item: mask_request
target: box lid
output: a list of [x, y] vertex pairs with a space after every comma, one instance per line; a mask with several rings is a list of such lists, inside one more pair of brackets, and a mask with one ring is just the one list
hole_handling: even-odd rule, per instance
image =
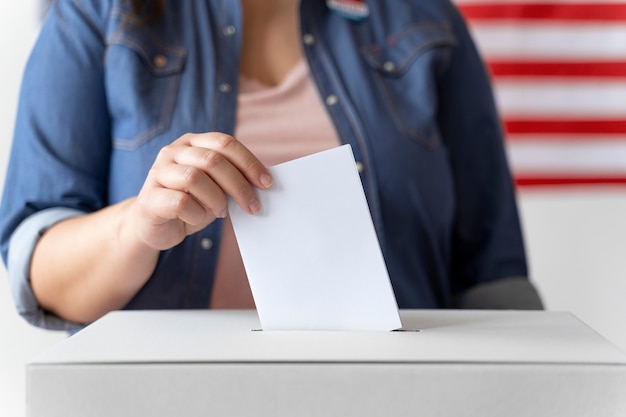
[[176, 363], [231, 363], [304, 362], [319, 363], [348, 362], [409, 363], [507, 363], [608, 364], [626, 366], [626, 355], [570, 313], [538, 311], [434, 310], [401, 310], [404, 331], [384, 332], [257, 331], [260, 327], [256, 311], [198, 310], [178, 310], [174, 311], [119, 311], [110, 313], [33, 360], [30, 365], [48, 364]]

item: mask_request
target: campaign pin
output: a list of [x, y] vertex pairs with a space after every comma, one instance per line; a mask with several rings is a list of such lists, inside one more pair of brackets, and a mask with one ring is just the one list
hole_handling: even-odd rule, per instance
[[327, 4], [328, 8], [334, 11], [348, 19], [354, 21], [361, 21], [368, 17], [369, 13], [369, 8], [364, 0], [327, 0]]

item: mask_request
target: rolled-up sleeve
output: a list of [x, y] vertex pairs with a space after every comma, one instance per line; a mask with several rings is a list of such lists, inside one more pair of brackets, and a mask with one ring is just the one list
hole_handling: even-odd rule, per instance
[[30, 284], [30, 265], [34, 249], [41, 235], [52, 226], [60, 221], [85, 214], [81, 211], [73, 209], [60, 207], [47, 209], [36, 213], [25, 219], [14, 232], [10, 240], [7, 267], [10, 287], [17, 311], [26, 321], [35, 326], [52, 330], [63, 330], [71, 332], [80, 329], [84, 325], [64, 320], [42, 309], [37, 300]]
[[47, 15], [24, 70], [10, 157], [0, 205], [0, 253], [9, 273], [10, 287], [18, 312], [30, 323], [47, 329], [73, 330], [82, 326], [66, 322], [43, 310], [38, 304], [29, 282], [29, 272], [32, 252], [41, 234], [53, 224], [66, 218], [96, 211], [108, 205], [108, 188], [111, 148], [111, 133], [104, 78], [105, 33], [106, 19], [111, 13], [112, 1], [67, 0], [55, 2]]

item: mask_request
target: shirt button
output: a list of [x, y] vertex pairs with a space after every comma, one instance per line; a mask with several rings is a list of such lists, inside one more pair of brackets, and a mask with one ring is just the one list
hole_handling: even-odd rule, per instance
[[383, 65], [383, 70], [387, 72], [392, 72], [396, 69], [396, 65], [394, 63], [390, 61], [386, 61]]
[[309, 46], [314, 44], [315, 42], [315, 37], [311, 34], [308, 33], [303, 35], [303, 40], [304, 44]]
[[202, 238], [200, 244], [201, 242], [201, 245], [202, 249], [207, 250], [211, 249], [213, 245], [213, 241], [211, 239], [207, 238]]
[[166, 56], [160, 54], [153, 56], [153, 63], [156, 68], [164, 68], [167, 64], [168, 61]]
[[231, 25], [224, 27], [223, 31], [222, 31], [225, 36], [231, 36], [235, 34], [236, 33], [236, 29], [235, 26]]
[[332, 106], [338, 103], [338, 98], [336, 95], [332, 94], [331, 94], [326, 97], [325, 101], [328, 106]]
[[219, 90], [224, 93], [229, 93], [231, 90], [232, 89], [230, 84], [228, 83], [221, 83], [219, 86]]
[[357, 170], [359, 173], [363, 173], [364, 169], [364, 166], [362, 162], [356, 162], [356, 166]]

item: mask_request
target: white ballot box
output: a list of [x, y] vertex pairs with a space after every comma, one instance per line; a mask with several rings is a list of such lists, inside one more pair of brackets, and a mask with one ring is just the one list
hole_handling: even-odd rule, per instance
[[568, 312], [523, 311], [401, 310], [404, 331], [261, 331], [255, 311], [143, 311], [111, 313], [33, 360], [27, 366], [27, 409], [29, 417], [148, 416], [152, 417], [263, 416], [360, 416], [422, 416], [531, 417], [626, 416], [626, 355]]

